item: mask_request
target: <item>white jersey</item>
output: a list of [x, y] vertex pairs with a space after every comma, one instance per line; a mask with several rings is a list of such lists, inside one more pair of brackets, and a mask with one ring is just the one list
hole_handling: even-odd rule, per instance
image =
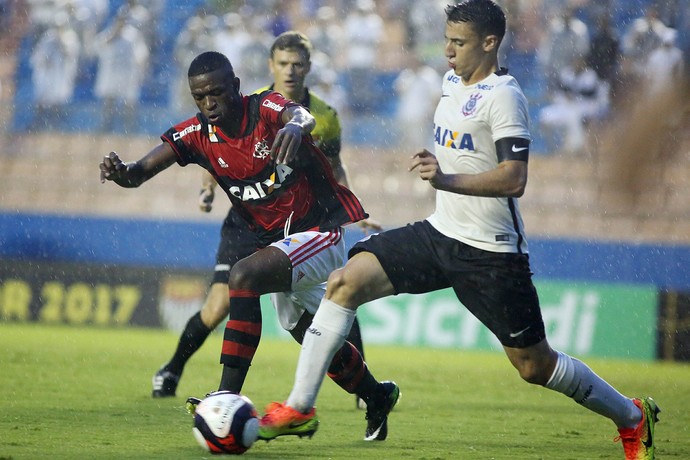
[[[499, 139], [511, 137], [530, 139], [527, 101], [517, 81], [511, 76], [504, 73], [495, 73], [476, 84], [465, 86], [451, 69], [444, 77], [442, 88], [443, 93], [436, 110], [434, 118], [435, 153], [442, 171], [446, 174], [476, 174], [495, 169], [498, 165], [495, 143]], [[513, 198], [476, 197], [443, 191], [436, 191], [436, 210], [427, 220], [441, 233], [471, 246], [484, 250], [503, 253], [527, 253], [528, 249], [517, 199]]]

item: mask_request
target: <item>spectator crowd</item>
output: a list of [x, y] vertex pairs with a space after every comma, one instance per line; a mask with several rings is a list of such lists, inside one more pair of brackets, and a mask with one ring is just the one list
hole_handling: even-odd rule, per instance
[[[139, 132], [142, 128], [137, 112], [151, 87], [161, 93], [154, 103], [171, 114], [170, 119], [196, 110], [187, 89], [186, 67], [202, 51], [214, 49], [225, 53], [234, 65], [245, 93], [270, 83], [267, 68], [268, 47], [276, 35], [293, 28], [308, 34], [315, 46], [308, 86], [338, 110], [346, 124], [350, 116], [365, 114], [389, 118], [399, 132], [390, 137], [401, 143], [429, 147], [432, 118], [441, 78], [447, 69], [443, 55], [443, 37], [436, 34], [447, 0], [285, 0], [167, 2], [160, 0], [26, 0], [4, 3], [0, 11], [4, 24], [25, 10], [25, 42], [30, 43], [26, 58], [31, 75], [17, 74], [15, 79], [31, 82], [33, 116], [25, 130], [61, 129], [71, 121], [64, 117], [78, 92], [90, 94], [100, 116], [96, 129], [102, 132]], [[535, 106], [533, 120], [545, 137], [547, 152], [586, 152], [589, 127], [605, 121], [631, 87], [651, 97], [687, 73], [689, 10], [688, 0], [501, 0], [508, 18], [508, 32], [501, 47], [500, 60], [518, 79]], [[170, 32], [162, 35], [165, 24]]]

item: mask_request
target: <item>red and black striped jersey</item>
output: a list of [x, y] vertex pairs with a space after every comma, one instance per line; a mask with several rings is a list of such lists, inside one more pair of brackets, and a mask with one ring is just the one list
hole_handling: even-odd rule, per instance
[[290, 220], [289, 232], [293, 233], [313, 229], [328, 230], [369, 217], [356, 197], [348, 188], [337, 183], [326, 158], [314, 144], [310, 136], [304, 136], [299, 150], [290, 164], [276, 164], [269, 154], [277, 131], [282, 128], [281, 114], [286, 108], [297, 104], [272, 91], [246, 96], [242, 99], [244, 114], [240, 136], [232, 137], [210, 123], [200, 114], [176, 125], [161, 136], [162, 141], [169, 143], [177, 155], [177, 162], [182, 166], [192, 163], [199, 164], [212, 174], [221, 188], [226, 192], [234, 207], [242, 216], [261, 240], [272, 241], [282, 236], [286, 223]]

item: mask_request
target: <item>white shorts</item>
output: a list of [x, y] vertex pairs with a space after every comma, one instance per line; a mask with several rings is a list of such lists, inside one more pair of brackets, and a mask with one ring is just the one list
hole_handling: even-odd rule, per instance
[[344, 239], [344, 229], [340, 229], [330, 232], [320, 232], [312, 231], [293, 234], [270, 245], [283, 251], [289, 258], [292, 264], [292, 283], [290, 291], [275, 293], [271, 293], [271, 299], [282, 327], [289, 331], [294, 328], [305, 310], [312, 314], [316, 312], [326, 289], [326, 282], [330, 273], [344, 265], [346, 258], [346, 249]]

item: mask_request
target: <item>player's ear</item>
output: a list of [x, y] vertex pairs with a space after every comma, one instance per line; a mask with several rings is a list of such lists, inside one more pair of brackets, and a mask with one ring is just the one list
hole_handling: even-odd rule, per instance
[[233, 82], [234, 85], [238, 93], [240, 90], [240, 78], [236, 76], [235, 75]]
[[495, 35], [488, 35], [484, 38], [483, 43], [483, 48], [485, 52], [489, 52], [495, 50], [497, 50], [500, 44], [499, 36]]

